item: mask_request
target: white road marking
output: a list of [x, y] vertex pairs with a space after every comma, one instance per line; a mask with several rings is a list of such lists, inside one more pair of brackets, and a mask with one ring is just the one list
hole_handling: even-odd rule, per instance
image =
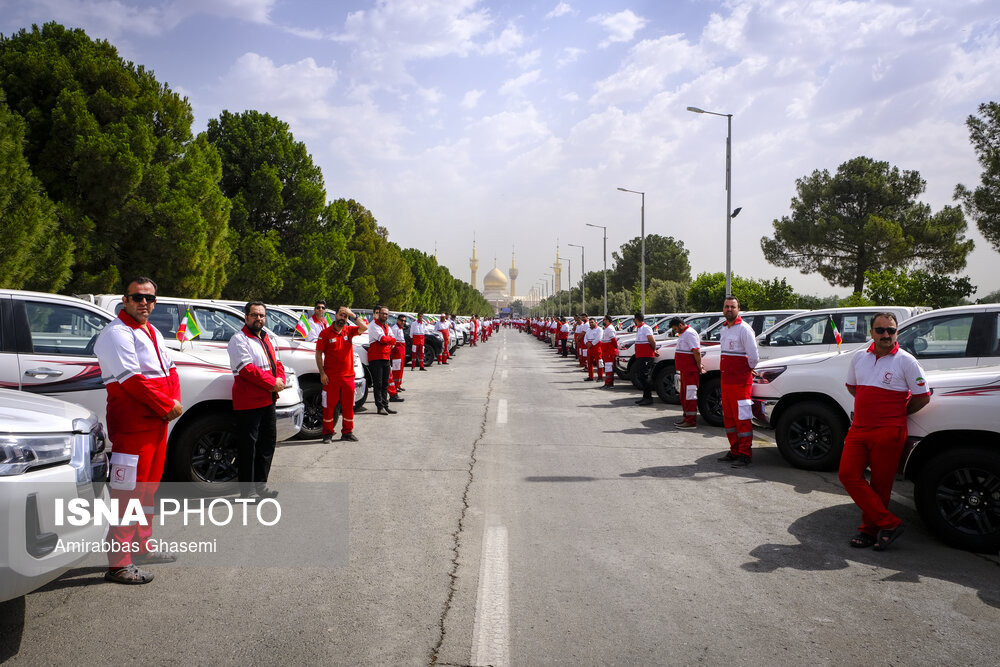
[[506, 381], [507, 379], [508, 371], [507, 370], [503, 370], [501, 374], [501, 379], [502, 381]]
[[472, 665], [491, 665], [499, 667], [510, 665], [509, 644], [509, 585], [508, 534], [505, 526], [488, 526], [484, 532], [471, 660]]
[[497, 420], [497, 424], [500, 425], [507, 423], [507, 417], [508, 407], [506, 399], [500, 399], [498, 403]]
[[508, 355], [506, 354], [503, 355], [503, 360], [506, 361], [508, 360]]

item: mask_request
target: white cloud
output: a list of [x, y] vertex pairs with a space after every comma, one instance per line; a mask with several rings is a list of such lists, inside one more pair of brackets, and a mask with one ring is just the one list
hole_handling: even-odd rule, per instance
[[466, 109], [475, 109], [484, 92], [483, 90], [470, 90], [465, 93], [460, 104], [460, 106]]
[[559, 2], [558, 5], [545, 15], [545, 19], [557, 18], [572, 13], [576, 13], [568, 2]]
[[530, 52], [524, 54], [515, 59], [516, 64], [522, 69], [528, 69], [536, 67], [540, 63], [542, 51], [539, 48]]
[[469, 132], [478, 139], [477, 143], [490, 151], [505, 153], [528, 150], [536, 147], [549, 137], [551, 133], [534, 106], [526, 105], [519, 110], [507, 111], [485, 117], [469, 125]]
[[592, 17], [587, 21], [599, 24], [604, 27], [608, 34], [608, 38], [599, 44], [600, 48], [605, 48], [615, 43], [632, 41], [636, 33], [648, 24], [648, 20], [637, 15], [630, 10], [626, 10], [613, 14], [603, 14]]
[[577, 61], [581, 55], [585, 54], [587, 50], [573, 47], [565, 47], [562, 52], [562, 54], [557, 60], [558, 67], [564, 67]]
[[512, 79], [509, 79], [502, 84], [498, 90], [499, 94], [507, 96], [518, 95], [523, 95], [525, 88], [539, 81], [541, 74], [541, 70], [535, 69]]
[[646, 99], [662, 89], [669, 76], [686, 71], [692, 72], [707, 69], [709, 64], [698, 46], [690, 43], [681, 35], [668, 35], [655, 40], [644, 40], [631, 49], [621, 68], [611, 76], [595, 83], [595, 91], [591, 103], [631, 101]]

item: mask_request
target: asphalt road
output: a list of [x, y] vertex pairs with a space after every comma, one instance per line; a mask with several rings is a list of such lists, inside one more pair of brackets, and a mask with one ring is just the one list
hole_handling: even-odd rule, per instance
[[103, 583], [100, 568], [82, 568], [19, 600], [0, 604], [0, 658], [15, 664], [334, 664], [355, 665], [996, 664], [1000, 633], [1000, 558], [955, 551], [940, 544], [925, 530], [912, 506], [909, 483], [897, 483], [895, 508], [908, 532], [886, 553], [848, 548], [860, 516], [833, 474], [793, 470], [762, 440], [750, 469], [735, 470], [715, 460], [727, 447], [721, 428], [675, 431], [680, 408], [659, 403], [643, 409], [632, 404], [639, 395], [623, 382], [612, 392], [598, 391], [575, 366], [529, 336], [503, 330], [483, 346], [462, 349], [448, 366], [404, 375], [405, 399], [397, 415], [377, 416], [372, 407], [356, 416], [357, 443], [290, 442], [279, 446], [271, 476], [277, 482], [346, 482], [350, 489], [349, 564], [316, 568], [161, 567], [150, 585], [131, 587]]

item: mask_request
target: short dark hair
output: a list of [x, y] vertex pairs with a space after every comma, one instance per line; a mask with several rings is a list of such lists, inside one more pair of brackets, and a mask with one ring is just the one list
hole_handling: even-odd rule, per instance
[[155, 292], [157, 289], [157, 284], [151, 279], [144, 276], [135, 276], [124, 282], [123, 294], [128, 295], [128, 287], [133, 284], [142, 285], [151, 284]]
[[326, 307], [326, 302], [322, 300], [319, 300], [314, 303], [314, 308], [321, 306]]
[[635, 313], [633, 317], [634, 320], [643, 320], [645, 319], [643, 314], [641, 313]]
[[730, 294], [725, 296], [724, 301], [733, 300], [737, 302], [737, 306], [740, 306], [740, 302], [738, 298], [735, 296]]
[[246, 303], [244, 307], [244, 315], [247, 316], [250, 314], [251, 309], [255, 306], [261, 306], [265, 308], [265, 314], [266, 312], [266, 304], [261, 301], [257, 300], [255, 301], [251, 301]]
[[680, 326], [684, 324], [684, 320], [679, 317], [674, 317], [669, 321], [668, 325], [669, 327]]
[[893, 323], [898, 325], [898, 321], [895, 314], [887, 311], [878, 313], [873, 316], [871, 322], [871, 327], [874, 327], [874, 321], [880, 317], [890, 319], [894, 322]]
[[613, 321], [610, 315], [605, 314], [603, 317], [603, 320], [607, 321], [610, 323]]

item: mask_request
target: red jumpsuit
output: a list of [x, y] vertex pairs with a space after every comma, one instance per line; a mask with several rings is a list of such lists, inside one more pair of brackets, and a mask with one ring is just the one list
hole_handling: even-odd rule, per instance
[[390, 353], [391, 367], [389, 387], [388, 391], [390, 395], [397, 395], [401, 386], [405, 356], [405, 335], [402, 329], [397, 324], [391, 327], [391, 331], [396, 339], [396, 344]]
[[411, 369], [415, 369], [418, 362], [421, 369], [424, 369], [424, 355], [425, 335], [426, 325], [421, 319], [416, 322], [412, 323], [410, 328], [411, 336]]
[[119, 500], [119, 507], [123, 510], [130, 499], [137, 498], [142, 503], [146, 525], [111, 526], [107, 538], [111, 545], [108, 556], [109, 568], [116, 571], [132, 563], [132, 552], [149, 553], [147, 542], [152, 535], [155, 494], [162, 476], [167, 446], [167, 422], [165, 417], [180, 399], [180, 386], [175, 366], [167, 355], [162, 335], [150, 324], [141, 325], [123, 309], [117, 317], [100, 332], [95, 348], [108, 396], [106, 419], [113, 450], [110, 475], [111, 498]]
[[345, 325], [339, 333], [332, 325], [322, 331], [317, 342], [317, 351], [323, 355], [323, 368], [329, 382], [323, 386], [323, 435], [332, 435], [335, 431], [335, 408], [340, 405], [343, 418], [342, 434], [353, 433], [354, 411], [354, 383], [355, 379], [353, 337], [358, 336], [359, 326]]
[[700, 349], [700, 337], [697, 331], [688, 325], [683, 326], [675, 351], [675, 367], [681, 377], [680, 400], [683, 414], [684, 422], [693, 425], [697, 424], [698, 407], [697, 402], [697, 389], [699, 384], [700, 370], [691, 351]]
[[617, 354], [617, 346], [616, 331], [612, 325], [609, 325], [602, 330], [601, 345], [601, 352], [604, 365], [604, 384], [607, 386], [613, 386], [614, 382], [614, 361]]
[[737, 317], [732, 323], [724, 323], [720, 338], [721, 359], [720, 364], [724, 425], [730, 445], [730, 452], [733, 456], [744, 455], [750, 459], [753, 436], [751, 400], [752, 382], [752, 370], [758, 362], [758, 354], [754, 332], [750, 326]]
[[[874, 537], [881, 530], [895, 530], [902, 521], [887, 508], [900, 458], [907, 439], [907, 408], [910, 397], [927, 394], [929, 390], [923, 370], [915, 359], [897, 345], [887, 354], [877, 358], [873, 342], [868, 348], [855, 353], [848, 371], [847, 386], [856, 388], [853, 421], [845, 440], [839, 471], [839, 478], [845, 489], [862, 511], [862, 523], [858, 530]], [[865, 479], [865, 470], [871, 467], [870, 482]]]

